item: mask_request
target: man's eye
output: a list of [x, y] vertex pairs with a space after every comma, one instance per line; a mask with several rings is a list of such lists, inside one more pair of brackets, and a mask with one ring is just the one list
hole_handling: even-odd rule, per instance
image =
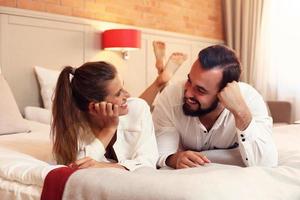
[[206, 92], [201, 89], [196, 89], [197, 92], [201, 94], [205, 94]]

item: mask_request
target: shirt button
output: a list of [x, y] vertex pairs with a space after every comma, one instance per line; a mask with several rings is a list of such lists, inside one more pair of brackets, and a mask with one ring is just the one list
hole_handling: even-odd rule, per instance
[[248, 160], [248, 158], [245, 159]]
[[206, 129], [204, 132], [205, 133], [207, 133]]
[[207, 145], [207, 142], [204, 144]]
[[242, 134], [239, 135], [242, 137], [244, 137], [244, 135]]
[[245, 138], [244, 139], [243, 137], [242, 142], [245, 142]]

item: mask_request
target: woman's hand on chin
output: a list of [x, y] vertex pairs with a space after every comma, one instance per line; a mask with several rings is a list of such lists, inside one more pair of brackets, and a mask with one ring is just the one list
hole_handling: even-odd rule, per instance
[[115, 129], [115, 131], [117, 127], [119, 122], [119, 107], [118, 105], [103, 101], [99, 103], [91, 103], [90, 108], [90, 113], [93, 117], [93, 123], [95, 123], [95, 127], [98, 127], [104, 129]]

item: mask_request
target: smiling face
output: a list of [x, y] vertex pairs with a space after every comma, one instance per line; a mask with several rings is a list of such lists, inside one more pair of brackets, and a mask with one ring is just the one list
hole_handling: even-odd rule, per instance
[[117, 105], [118, 105], [119, 109], [119, 115], [124, 115], [128, 114], [127, 98], [130, 96], [128, 92], [123, 88], [123, 82], [120, 76], [118, 74], [115, 78], [109, 81], [108, 82], [106, 89], [106, 91], [108, 94], [105, 98], [104, 100], [107, 102]]
[[184, 89], [183, 110], [185, 115], [192, 116], [202, 116], [211, 112], [218, 106], [218, 102], [217, 95], [219, 91], [219, 85], [222, 78], [222, 74], [223, 70], [219, 68], [215, 68], [208, 70], [204, 70], [198, 60], [196, 60], [193, 65], [188, 75], [188, 79], [185, 85]]

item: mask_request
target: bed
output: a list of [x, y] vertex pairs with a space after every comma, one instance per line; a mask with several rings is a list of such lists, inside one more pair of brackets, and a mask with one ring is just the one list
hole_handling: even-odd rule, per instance
[[[55, 170], [65, 167], [60, 165], [55, 165], [52, 157], [49, 125], [35, 122], [31, 119], [49, 123], [49, 113], [44, 113], [41, 117], [27, 117], [31, 120], [24, 120], [20, 114], [32, 113], [37, 109], [23, 109], [27, 106], [45, 106], [39, 93], [40, 86], [34, 73], [34, 66], [39, 65], [56, 70], [67, 63], [76, 66], [95, 57], [100, 48], [93, 47], [98, 40], [94, 40], [96, 30], [92, 24], [102, 27], [104, 22], [92, 22], [73, 18], [6, 8], [0, 8], [0, 77], [2, 72], [11, 88], [14, 98], [6, 94], [0, 94], [0, 121], [10, 118], [9, 128], [13, 126], [14, 130], [6, 129], [4, 134], [0, 134], [0, 198], [4, 200], [33, 200], [40, 199], [46, 177]], [[79, 170], [70, 175], [62, 194], [62, 199], [82, 200], [87, 199], [177, 199], [282, 199], [300, 200], [300, 125], [293, 124], [278, 127], [274, 127], [274, 136], [279, 152], [279, 166], [274, 168], [256, 167], [243, 168], [235, 166], [216, 164], [212, 163], [198, 168], [179, 170], [164, 169], [156, 170], [145, 168], [132, 172], [123, 171], [116, 169], [89, 169]], [[129, 76], [124, 77], [134, 94], [138, 94], [143, 87], [150, 81], [153, 74], [150, 70], [154, 64], [151, 46], [151, 41], [158, 38], [168, 42], [171, 52], [178, 46], [182, 46], [190, 52], [189, 58], [193, 58], [197, 53], [199, 49], [212, 43], [195, 38], [191, 38], [148, 30], [143, 33], [143, 50], [135, 55], [142, 60], [135, 60], [133, 55], [129, 61], [137, 73], [141, 75], [138, 81]], [[11, 59], [17, 55], [19, 59]], [[135, 84], [144, 80], [143, 84]], [[40, 50], [42, 45], [44, 51]], [[4, 91], [0, 89], [0, 93]]]
[[[132, 172], [116, 169], [87, 169], [75, 171], [69, 178], [65, 186], [62, 199], [76, 199], [74, 200], [92, 199], [194, 199], [300, 199], [300, 148], [299, 144], [300, 132], [300, 124], [294, 124], [278, 127], [274, 127], [274, 137], [279, 153], [279, 166], [274, 168], [258, 167], [251, 167], [245, 168], [236, 166], [216, 164], [210, 164], [203, 167], [188, 169], [177, 170], [165, 169], [155, 170], [148, 168], [142, 168], [136, 171]], [[32, 129], [30, 133], [22, 133], [0, 136], [0, 193], [1, 199], [40, 199], [44, 180], [48, 173], [52, 170], [63, 166], [53, 165], [51, 150], [51, 144], [49, 138], [49, 126], [30, 121], [27, 121]]]

